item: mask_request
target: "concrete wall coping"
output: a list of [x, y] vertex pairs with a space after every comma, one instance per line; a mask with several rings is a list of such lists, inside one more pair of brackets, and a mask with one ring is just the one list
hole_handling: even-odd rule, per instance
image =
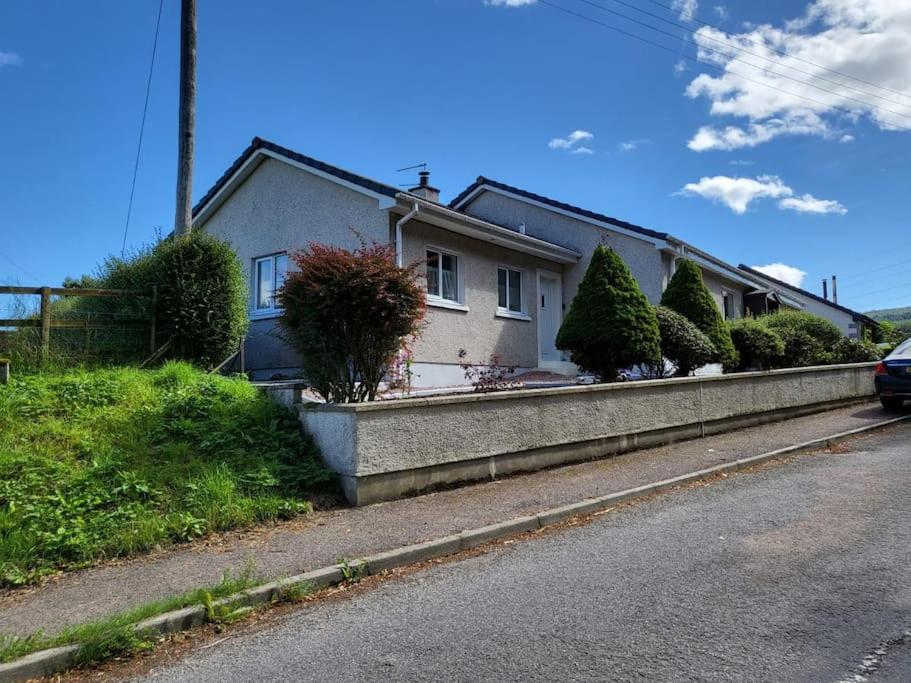
[[493, 392], [397, 399], [362, 403], [310, 403], [302, 408], [307, 411], [357, 413], [384, 410], [427, 408], [450, 404], [464, 404], [487, 401], [501, 401], [511, 399], [525, 399], [618, 391], [631, 391], [659, 386], [676, 386], [686, 384], [736, 381], [746, 379], [798, 374], [805, 374], [867, 367], [874, 368], [877, 362], [817, 366], [737, 373], [722, 375], [646, 380], [574, 386], [550, 387]]

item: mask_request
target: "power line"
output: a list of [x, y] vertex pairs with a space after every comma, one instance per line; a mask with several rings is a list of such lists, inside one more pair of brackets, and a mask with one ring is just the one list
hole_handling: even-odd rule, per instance
[[157, 49], [163, 5], [163, 0], [159, 0], [159, 5], [152, 50], [149, 70], [147, 80], [144, 104], [140, 127], [129, 201], [125, 224], [121, 255], [123, 257], [125, 250], [133, 202], [138, 171], [145, 124], [147, 115], [151, 84]]
[[[701, 45], [697, 42], [664, 30], [644, 21], [639, 20], [589, 0], [580, 0], [581, 2], [660, 34], [691, 44], [702, 50], [706, 50], [720, 55], [758, 70], [765, 70], [777, 77], [786, 79], [807, 87], [815, 88], [820, 91], [870, 107], [882, 112], [906, 119], [911, 123], [911, 114], [897, 111], [833, 90], [821, 86], [783, 73], [773, 71], [767, 67], [750, 62], [735, 56], [731, 56], [729, 52]], [[739, 51], [776, 63], [769, 58], [734, 47], [733, 50]], [[854, 114], [851, 110], [845, 109], [845, 113]], [[834, 105], [822, 103], [828, 108]], [[687, 28], [679, 24], [675, 24], [683, 28]], [[795, 68], [784, 65], [787, 68]], [[793, 94], [797, 97], [803, 96]], [[898, 106], [909, 106], [900, 104]], [[735, 74], [742, 78], [742, 75]]]
[[[763, 46], [781, 56], [786, 56], [809, 65], [852, 80], [907, 98], [911, 98], [911, 94], [893, 89], [843, 72], [835, 69], [831, 69], [814, 62], [789, 53], [784, 50], [778, 50], [767, 45], [763, 42], [747, 37], [744, 38], [757, 45]], [[693, 18], [694, 22], [707, 27], [712, 28], [721, 32], [727, 34], [727, 31], [713, 24]], [[651, 3], [672, 12], [677, 11], [671, 6], [663, 3], [656, 0], [647, 0]]]
[[[911, 104], [900, 102], [826, 77], [816, 73], [798, 68], [758, 53], [749, 51], [729, 41], [720, 40], [704, 34], [703, 38], [725, 46], [731, 50], [765, 60], [775, 65], [784, 67], [813, 78], [826, 81], [842, 88], [846, 88], [866, 96], [876, 98], [906, 108], [911, 108]], [[659, 15], [640, 8], [623, 0], [610, 0], [613, 2], [663, 22], [689, 32], [690, 28], [678, 22], [664, 18]], [[590, 0], [578, 0], [583, 3], [623, 18], [651, 29], [677, 38], [678, 36], [661, 30], [647, 23], [639, 21]], [[708, 48], [696, 41], [681, 37], [681, 40], [702, 49], [707, 49], [724, 55], [724, 51]], [[840, 94], [803, 81], [797, 81], [833, 94]], [[756, 68], [764, 68], [747, 62], [742, 62]], [[784, 74], [771, 72], [783, 77], [790, 78]], [[882, 108], [886, 111], [899, 114], [888, 109]], [[734, 61], [743, 61], [735, 58]], [[824, 67], [817, 67], [824, 70]]]
[[[729, 73], [747, 81], [793, 97], [817, 104], [826, 108], [838, 111], [852, 116], [857, 115], [854, 111], [789, 91], [749, 77], [690, 56], [683, 55], [683, 58], [723, 73]], [[553, 3], [548, 0], [539, 0], [540, 3], [567, 14], [626, 36], [673, 54], [677, 55], [676, 51], [662, 44], [636, 34], [598, 20]]]

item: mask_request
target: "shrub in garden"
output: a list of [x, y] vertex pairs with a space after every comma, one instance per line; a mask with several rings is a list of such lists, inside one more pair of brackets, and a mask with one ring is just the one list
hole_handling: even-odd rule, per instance
[[595, 250], [590, 263], [556, 338], [556, 348], [569, 351], [573, 362], [581, 368], [596, 375], [601, 381], [608, 382], [616, 380], [619, 370], [639, 364], [657, 364], [661, 356], [659, 331], [655, 312], [622, 259], [612, 250], [600, 245]]
[[716, 350], [716, 356], [711, 360], [732, 367], [736, 362], [736, 353], [730, 335], [723, 319], [722, 314], [704, 283], [702, 272], [698, 265], [687, 259], [677, 261], [677, 268], [662, 297], [661, 304], [675, 311], [688, 319], [709, 338]]
[[870, 362], [879, 360], [884, 356], [878, 347], [871, 342], [867, 341], [850, 339], [846, 337], [842, 337], [835, 346], [832, 352], [832, 361], [835, 363], [853, 363]]
[[834, 348], [843, 337], [839, 329], [831, 322], [819, 316], [802, 311], [785, 310], [759, 318], [762, 324], [778, 334], [784, 343], [784, 353], [776, 362], [777, 367], [803, 367], [828, 364], [832, 362]]
[[[710, 339], [690, 321], [678, 313], [666, 307], [658, 306], [655, 310], [660, 332], [660, 343], [662, 355], [673, 367], [673, 373], [679, 376], [689, 376], [694, 370], [711, 362], [717, 353]], [[662, 377], [664, 372], [654, 370], [651, 374]], [[659, 368], [664, 369], [663, 363]]]
[[355, 250], [312, 243], [307, 250], [291, 255], [298, 270], [289, 273], [278, 296], [284, 309], [280, 321], [286, 338], [299, 354], [308, 380], [329, 402], [356, 402], [374, 399], [381, 381], [405, 343], [417, 334], [425, 311], [425, 295], [417, 280], [418, 263], [405, 267], [396, 266], [394, 246], [388, 245], [363, 245]]
[[[243, 267], [229, 244], [201, 231], [194, 231], [184, 236], [166, 238], [127, 257], [109, 257], [101, 266], [96, 277], [84, 276], [79, 280], [66, 279], [65, 286], [86, 286], [110, 289], [147, 289], [158, 286], [156, 313], [157, 345], [171, 341], [167, 357], [191, 362], [204, 367], [211, 367], [220, 363], [236, 350], [248, 327], [248, 292]], [[150, 316], [150, 300], [145, 298], [112, 298], [72, 297], [55, 304], [54, 315], [78, 317], [100, 313], [119, 318], [144, 318]], [[144, 330], [138, 334], [121, 334], [112, 340], [112, 354], [119, 360], [139, 360], [149, 355], [149, 333]], [[61, 331], [54, 330], [52, 338], [61, 338]]]
[[733, 365], [724, 367], [728, 371], [755, 369], [761, 370], [771, 368], [783, 357], [785, 350], [784, 342], [775, 331], [767, 327], [757, 320], [752, 318], [745, 318], [729, 322], [728, 327], [737, 355], [737, 362]]
[[160, 284], [157, 313], [160, 329], [173, 338], [172, 356], [206, 366], [218, 365], [237, 349], [248, 327], [248, 293], [244, 271], [235, 253], [229, 244], [201, 231], [194, 231], [187, 235], [161, 241], [154, 249], [153, 280]]

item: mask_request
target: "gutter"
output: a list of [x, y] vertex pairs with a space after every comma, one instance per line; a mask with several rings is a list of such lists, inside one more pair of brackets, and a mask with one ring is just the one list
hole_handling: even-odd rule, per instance
[[395, 223], [395, 235], [396, 265], [403, 268], [403, 236], [402, 229], [404, 225], [419, 213], [419, 204], [415, 201], [412, 209]]

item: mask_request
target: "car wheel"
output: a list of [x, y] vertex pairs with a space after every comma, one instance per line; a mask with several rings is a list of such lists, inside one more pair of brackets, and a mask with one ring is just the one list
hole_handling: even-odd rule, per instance
[[880, 400], [882, 405], [885, 410], [892, 412], [896, 412], [902, 409], [904, 399], [893, 397], [881, 397]]

